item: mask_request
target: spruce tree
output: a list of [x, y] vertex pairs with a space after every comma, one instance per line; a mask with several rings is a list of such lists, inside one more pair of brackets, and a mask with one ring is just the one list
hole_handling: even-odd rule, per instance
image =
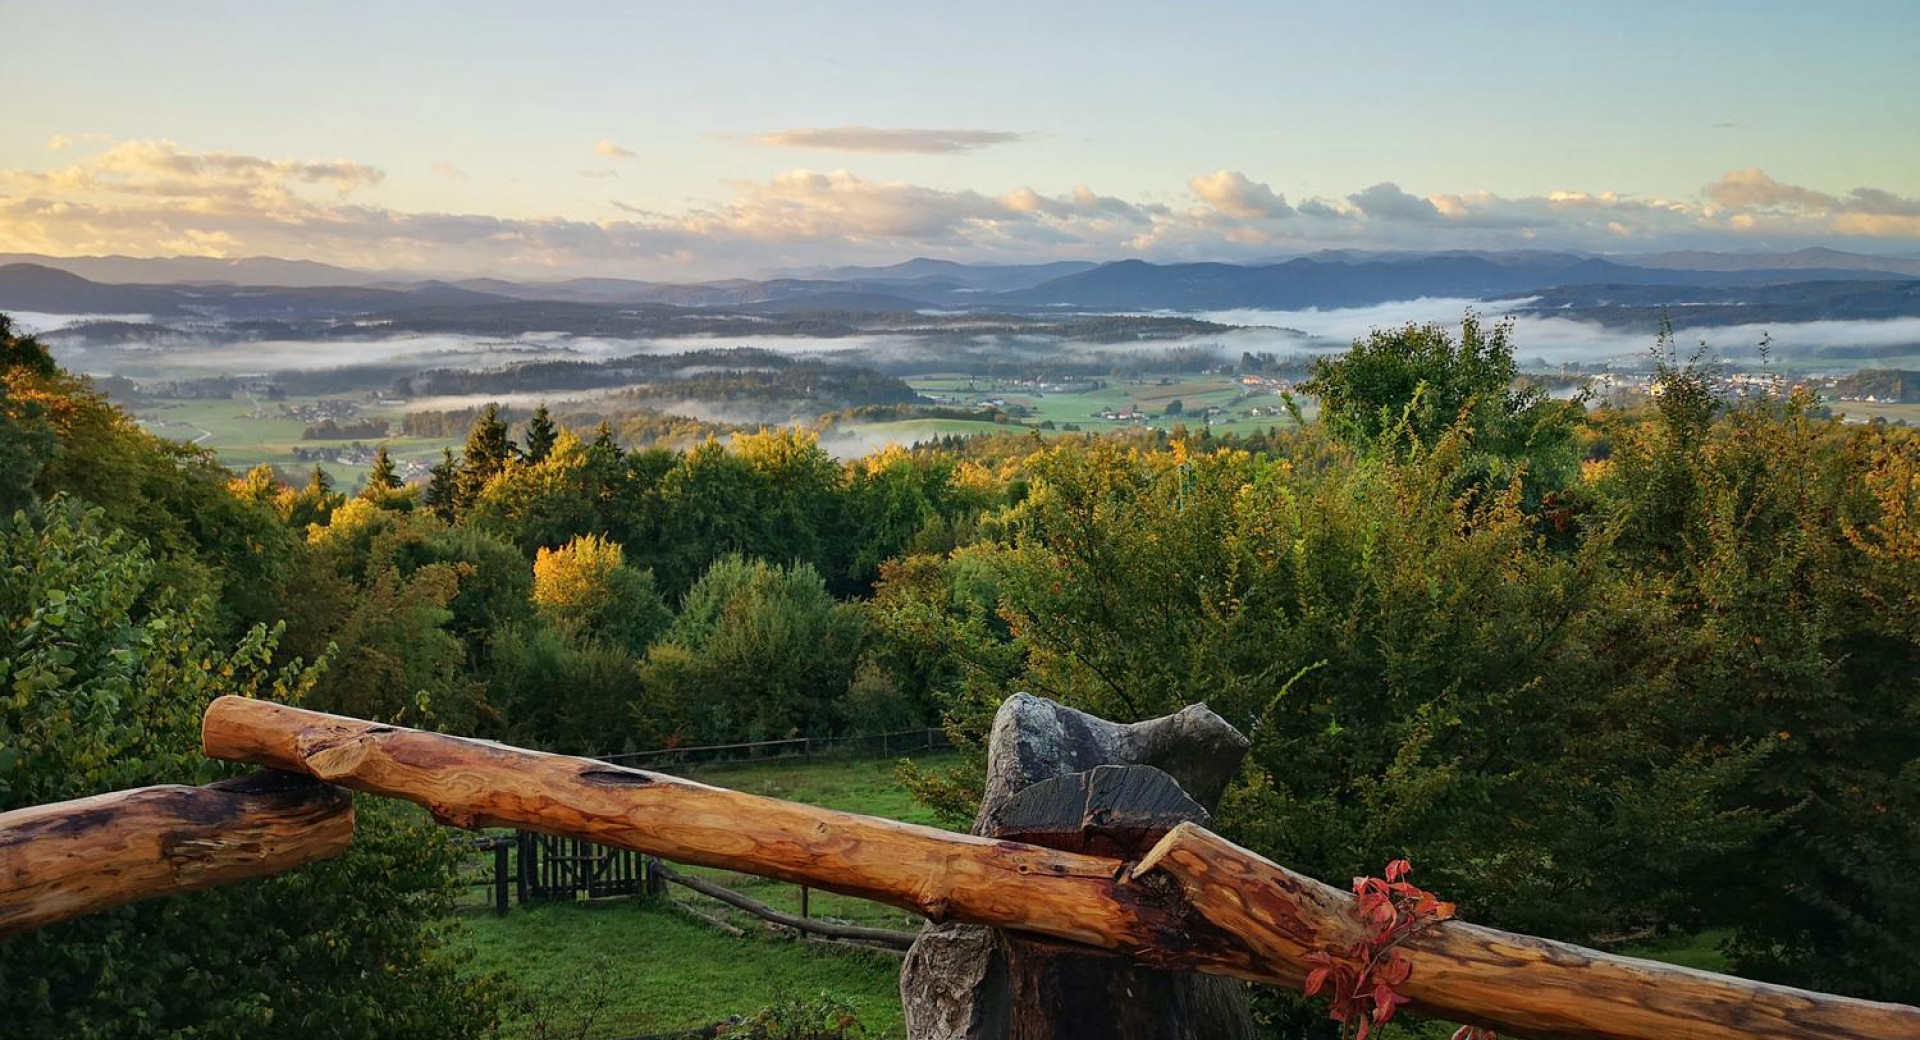
[[596, 435], [592, 447], [617, 458], [622, 454], [615, 437], [613, 430], [609, 421], [603, 419], [596, 428]]
[[501, 419], [498, 404], [489, 404], [475, 421], [468, 435], [455, 488], [454, 505], [456, 513], [463, 513], [473, 505], [488, 482], [505, 468], [513, 453], [513, 446], [506, 423]]
[[443, 450], [443, 460], [429, 469], [429, 480], [424, 497], [426, 503], [438, 517], [450, 524], [456, 520], [456, 500], [460, 471], [450, 448]]
[[542, 403], [538, 407], [529, 421], [527, 426], [525, 456], [529, 462], [538, 463], [548, 457], [557, 438], [557, 428], [546, 405]]
[[386, 446], [382, 444], [377, 447], [376, 453], [368, 479], [368, 488], [370, 493], [375, 494], [399, 489], [403, 484]]

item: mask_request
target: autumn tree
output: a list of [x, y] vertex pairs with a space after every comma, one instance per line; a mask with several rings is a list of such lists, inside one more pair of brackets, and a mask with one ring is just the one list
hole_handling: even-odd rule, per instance
[[595, 535], [583, 535], [556, 549], [540, 548], [534, 563], [533, 601], [541, 617], [559, 630], [584, 637], [605, 639], [634, 653], [643, 652], [651, 641], [673, 618], [655, 587], [652, 572], [627, 566], [622, 546]]

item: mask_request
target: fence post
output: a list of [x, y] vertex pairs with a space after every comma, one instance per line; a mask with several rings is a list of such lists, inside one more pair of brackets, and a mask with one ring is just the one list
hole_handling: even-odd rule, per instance
[[507, 914], [509, 909], [508, 886], [509, 858], [509, 842], [504, 838], [497, 838], [494, 847], [494, 889], [496, 914], [503, 916]]
[[890, 735], [886, 733], [882, 733], [883, 749], [883, 757], [890, 755]]
[[800, 892], [800, 918], [805, 919], [810, 918], [810, 891], [809, 887], [805, 885], [801, 885], [799, 890]]
[[517, 856], [516, 886], [518, 903], [523, 906], [527, 905], [529, 894], [529, 880], [531, 845], [527, 832], [515, 830], [515, 841]]

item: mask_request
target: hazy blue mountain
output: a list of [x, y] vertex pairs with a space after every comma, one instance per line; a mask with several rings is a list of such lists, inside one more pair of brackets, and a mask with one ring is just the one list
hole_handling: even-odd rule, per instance
[[999, 305], [1105, 310], [1148, 309], [1193, 310], [1251, 308], [1283, 310], [1365, 306], [1420, 297], [1482, 298], [1512, 296], [1562, 286], [1587, 285], [1752, 286], [1823, 279], [1858, 280], [1864, 272], [1841, 270], [1755, 270], [1699, 271], [1631, 266], [1608, 260], [1564, 254], [1546, 254], [1537, 259], [1491, 258], [1463, 252], [1394, 259], [1347, 260], [1302, 258], [1261, 266], [1209, 263], [1159, 265], [1136, 260], [1121, 261], [995, 297]]
[[1689, 327], [1743, 324], [1780, 324], [1818, 320], [1878, 320], [1920, 316], [1920, 280], [1873, 279], [1804, 281], [1755, 287], [1710, 287], [1613, 284], [1570, 286], [1537, 294], [1522, 309], [1621, 327], [1654, 327], [1664, 311]]
[[160, 318], [192, 317], [229, 321], [264, 319], [299, 319], [352, 316], [430, 305], [467, 305], [500, 301], [500, 297], [441, 282], [420, 282], [403, 289], [356, 286], [324, 287], [259, 287], [224, 284], [110, 284], [91, 281], [74, 274], [35, 264], [0, 265], [0, 309], [67, 314], [145, 314]]
[[843, 267], [786, 272], [782, 274], [811, 280], [876, 283], [943, 283], [985, 292], [1003, 292], [1034, 286], [1053, 279], [1089, 270], [1100, 265], [1090, 261], [1066, 261], [1021, 265], [966, 264], [948, 260], [916, 258], [897, 264], [874, 267]]
[[1698, 271], [1733, 271], [1756, 270], [1788, 271], [1817, 269], [1834, 271], [1881, 272], [1920, 277], [1920, 259], [1862, 254], [1817, 247], [1786, 253], [1734, 253], [1695, 251], [1677, 251], [1635, 257], [1632, 262], [1639, 266], [1682, 269]]
[[36, 254], [0, 254], [0, 264], [27, 263], [71, 273], [95, 282], [111, 284], [154, 284], [224, 283], [234, 285], [308, 288], [374, 285], [398, 280], [394, 275], [357, 271], [314, 261], [259, 257], [233, 259], [202, 257], [140, 258], [117, 256], [55, 257]]

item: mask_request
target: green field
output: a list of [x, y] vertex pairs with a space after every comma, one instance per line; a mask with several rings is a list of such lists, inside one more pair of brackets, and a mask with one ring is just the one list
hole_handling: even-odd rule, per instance
[[1868, 421], [1875, 418], [1883, 418], [1891, 424], [1903, 421], [1909, 425], [1920, 425], [1920, 403], [1870, 403], [1855, 401], [1836, 401], [1831, 405], [1835, 414], [1856, 421]]
[[[897, 989], [899, 961], [891, 956], [801, 941], [771, 933], [760, 920], [674, 885], [668, 898], [749, 932], [747, 940], [734, 937], [673, 909], [642, 899], [515, 908], [502, 918], [485, 911], [482, 891], [475, 890], [456, 922], [456, 946], [471, 953], [474, 970], [503, 974], [524, 998], [509, 1022], [508, 1036], [532, 1035], [535, 1020], [546, 1017], [554, 1035], [571, 1035], [591, 1018], [586, 1037], [620, 1036], [707, 1025], [779, 1002], [829, 992], [852, 1001], [873, 1037], [890, 1038], [904, 1035]], [[831, 759], [703, 768], [686, 774], [705, 783], [822, 806], [929, 824], [936, 821], [894, 778], [897, 760]], [[910, 932], [919, 919], [879, 904], [814, 891], [809, 902], [813, 916]], [[679, 868], [711, 878], [774, 907], [798, 913], [798, 887], [723, 871]], [[947, 758], [936, 754], [921, 760], [935, 765]]]
[[[1284, 416], [1248, 417], [1245, 413], [1256, 407], [1275, 408], [1282, 404], [1280, 396], [1271, 392], [1250, 393], [1230, 377], [1215, 375], [1166, 374], [1126, 380], [1108, 379], [1104, 388], [1089, 391], [1043, 392], [1028, 386], [981, 377], [941, 376], [908, 379], [913, 389], [963, 407], [985, 407], [990, 400], [1030, 411], [1020, 421], [1031, 425], [1050, 420], [1058, 428], [1070, 423], [1087, 432], [1106, 432], [1130, 428], [1169, 428], [1182, 423], [1195, 430], [1204, 422], [1200, 414], [1208, 407], [1224, 408], [1228, 414], [1212, 418], [1214, 432], [1252, 433], [1292, 423]], [[1116, 421], [1099, 417], [1103, 411], [1135, 410], [1146, 414], [1145, 421]], [[1178, 399], [1184, 412], [1174, 416], [1164, 415], [1169, 404]], [[1311, 416], [1312, 401], [1302, 398], [1301, 405]]]
[[[266, 461], [293, 475], [311, 470], [313, 463], [295, 460], [294, 449], [346, 448], [353, 440], [302, 441], [301, 434], [309, 424], [301, 420], [276, 416], [252, 417], [256, 404], [244, 398], [163, 400], [131, 409], [145, 427], [156, 434], [216, 450], [225, 465], [242, 470]], [[438, 460], [444, 448], [460, 449], [460, 440], [395, 436], [380, 439], [398, 462], [418, 461], [426, 465]], [[338, 487], [351, 488], [364, 478], [369, 467], [328, 462], [321, 464]], [[405, 410], [365, 408], [362, 417], [385, 417], [398, 429]], [[317, 398], [287, 398], [286, 405], [312, 405]]]

